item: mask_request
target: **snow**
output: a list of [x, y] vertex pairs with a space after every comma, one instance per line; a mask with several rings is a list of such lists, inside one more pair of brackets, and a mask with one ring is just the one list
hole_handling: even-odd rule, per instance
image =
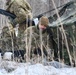
[[1, 53], [0, 54], [0, 62], [2, 60]]
[[5, 53], [3, 57], [4, 60], [11, 60], [12, 58], [12, 52], [5, 52]]
[[34, 64], [28, 63], [20, 63], [12, 61], [8, 61], [4, 60], [0, 63], [0, 75], [76, 75], [76, 68], [75, 67], [63, 68], [65, 67], [61, 68], [55, 68], [54, 66], [48, 65], [44, 66], [43, 64], [38, 63]]

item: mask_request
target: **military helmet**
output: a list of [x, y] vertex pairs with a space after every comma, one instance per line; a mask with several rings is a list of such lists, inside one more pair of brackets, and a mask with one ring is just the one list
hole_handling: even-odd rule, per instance
[[46, 16], [42, 16], [40, 19], [40, 21], [39, 21], [41, 25], [48, 26], [49, 22], [49, 20]]

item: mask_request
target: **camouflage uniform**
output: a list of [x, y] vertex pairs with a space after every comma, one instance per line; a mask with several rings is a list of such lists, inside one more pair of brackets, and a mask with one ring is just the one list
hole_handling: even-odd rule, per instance
[[[46, 55], [50, 55], [51, 57], [51, 53], [53, 49], [52, 39], [49, 37], [49, 35], [46, 30], [40, 34], [40, 32], [39, 25], [35, 26], [32, 26], [26, 29], [24, 33], [24, 37], [25, 45], [27, 52], [31, 52], [28, 50], [31, 50], [33, 52], [38, 49], [42, 49], [44, 54], [44, 55], [48, 56]], [[43, 23], [45, 20], [42, 20]], [[45, 23], [41, 24], [44, 25]], [[42, 48], [41, 46], [42, 44]], [[47, 24], [48, 23], [46, 23], [46, 24]]]
[[18, 23], [23, 23], [26, 19], [27, 18], [32, 18], [31, 9], [31, 7], [27, 1], [21, 0], [11, 0], [6, 3], [7, 4], [8, 4], [7, 12], [8, 11], [16, 15], [16, 17], [14, 21], [16, 21]]
[[[27, 19], [25, 18], [32, 18], [31, 9], [31, 7], [27, 1], [21, 0], [10, 0], [6, 3], [8, 6], [6, 10], [16, 15], [16, 18], [13, 20], [16, 21], [18, 23], [19, 23], [18, 33], [17, 37], [16, 35], [13, 37], [16, 39], [15, 42], [16, 44], [15, 45], [17, 46], [17, 50], [24, 50], [24, 41], [22, 41], [22, 39], [24, 31], [26, 28], [27, 27], [25, 23], [21, 23], [23, 22]], [[9, 22], [9, 27], [12, 34], [13, 32], [15, 34], [15, 31], [12, 24], [10, 23]], [[14, 30], [11, 31], [11, 29], [12, 29]], [[11, 27], [12, 27], [12, 28], [11, 28]]]

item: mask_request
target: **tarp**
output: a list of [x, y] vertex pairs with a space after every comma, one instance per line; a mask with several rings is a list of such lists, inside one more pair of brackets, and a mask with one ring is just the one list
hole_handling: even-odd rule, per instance
[[[63, 14], [63, 15], [58, 18], [56, 19], [58, 20], [51, 21], [53, 22], [48, 25], [53, 28], [54, 28], [53, 35], [54, 33], [54, 38], [58, 45], [60, 54], [60, 58], [64, 59], [65, 64], [66, 63], [68, 63], [73, 64], [71, 63], [72, 61], [74, 66], [75, 62], [76, 58], [75, 60], [76, 56], [76, 1], [74, 2], [68, 6]], [[70, 63], [69, 61], [70, 59]]]
[[[71, 1], [70, 4], [71, 5], [69, 5], [64, 9], [66, 9], [61, 17], [60, 15], [60, 18], [56, 18], [58, 19], [54, 21], [50, 24], [48, 25], [54, 27], [58, 26], [62, 23], [64, 25], [71, 25], [76, 22], [76, 1]], [[60, 12], [62, 12], [61, 10]], [[72, 3], [71, 4], [71, 2], [72, 2]]]

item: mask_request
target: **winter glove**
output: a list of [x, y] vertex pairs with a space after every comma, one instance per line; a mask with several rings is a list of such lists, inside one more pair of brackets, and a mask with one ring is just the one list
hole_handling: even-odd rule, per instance
[[13, 26], [16, 26], [17, 22], [14, 20], [12, 20], [11, 23]]
[[41, 14], [37, 16], [38, 20], [44, 15], [42, 14]]
[[17, 23], [14, 19], [10, 18], [9, 17], [10, 22], [14, 28], [16, 26], [17, 24]]

